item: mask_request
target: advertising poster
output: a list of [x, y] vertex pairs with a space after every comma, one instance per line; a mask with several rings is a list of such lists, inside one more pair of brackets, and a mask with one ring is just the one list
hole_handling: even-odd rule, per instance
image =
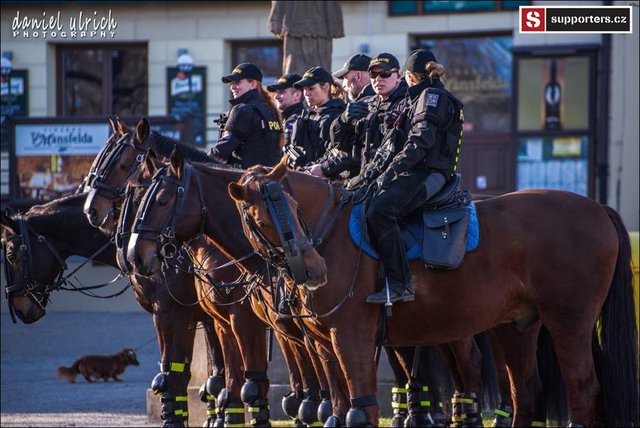
[[181, 124], [180, 131], [183, 137], [183, 142], [192, 144], [203, 148], [206, 144], [206, 67], [194, 67], [191, 73], [180, 72], [177, 67], [167, 67], [167, 114], [173, 117]]

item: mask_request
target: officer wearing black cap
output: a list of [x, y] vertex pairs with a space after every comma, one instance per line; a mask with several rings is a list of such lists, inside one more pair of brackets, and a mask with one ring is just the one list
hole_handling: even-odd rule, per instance
[[228, 113], [220, 117], [219, 124], [220, 128], [218, 141], [211, 150], [211, 156], [225, 163], [244, 169], [257, 164], [268, 166], [275, 166], [281, 157], [281, 144], [282, 128], [279, 113], [272, 99], [262, 86], [263, 72], [252, 63], [242, 63], [235, 67], [231, 74], [222, 77], [222, 82], [230, 85], [230, 89], [234, 97], [229, 101], [232, 107]]
[[330, 126], [334, 119], [344, 111], [344, 103], [341, 98], [342, 90], [335, 82], [331, 74], [322, 67], [313, 67], [305, 72], [301, 80], [294, 83], [294, 87], [302, 90], [308, 107], [303, 112], [294, 125], [292, 136], [292, 143], [299, 155], [296, 159], [289, 158], [291, 167], [304, 167], [322, 156], [330, 145]]
[[284, 143], [284, 152], [295, 158], [299, 155], [293, 150], [291, 140], [293, 125], [304, 110], [302, 90], [293, 87], [294, 83], [302, 79], [300, 75], [293, 73], [288, 73], [279, 78], [273, 85], [267, 86], [267, 90], [272, 93], [277, 106], [283, 121]]
[[[414, 300], [414, 291], [409, 267], [397, 220], [421, 206], [430, 198], [435, 195], [456, 172], [462, 133], [463, 115], [461, 102], [445, 89], [439, 78], [444, 72], [444, 68], [437, 63], [433, 53], [425, 48], [410, 53], [405, 66], [405, 78], [409, 86], [407, 93], [405, 115], [399, 117], [394, 125], [394, 131], [389, 134], [376, 154], [372, 167], [364, 173], [368, 182], [375, 180], [373, 186], [376, 190], [366, 214], [368, 224], [378, 244], [380, 257], [384, 267], [390, 302]], [[380, 304], [387, 302], [387, 289], [368, 296], [367, 302]]]

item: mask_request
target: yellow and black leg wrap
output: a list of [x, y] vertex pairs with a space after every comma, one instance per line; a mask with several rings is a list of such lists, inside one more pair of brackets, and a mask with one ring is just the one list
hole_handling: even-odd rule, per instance
[[455, 393], [452, 399], [452, 426], [459, 427], [482, 427], [482, 420], [479, 409], [478, 401], [475, 393], [471, 392], [467, 393]]
[[224, 428], [234, 428], [245, 427], [244, 414], [244, 405], [241, 400], [237, 399], [229, 399], [227, 401], [223, 411], [224, 411]]
[[190, 378], [190, 363], [165, 362], [160, 363], [160, 372], [154, 379], [151, 387], [156, 395], [160, 395], [161, 407], [161, 418], [163, 421], [163, 426], [184, 426], [184, 421], [188, 420], [188, 406], [187, 393], [186, 389]]
[[494, 410], [494, 418], [492, 422], [492, 427], [500, 428], [503, 427], [511, 427], [513, 420], [513, 410], [512, 406], [506, 403], [502, 403]]
[[392, 396], [391, 403], [393, 411], [393, 417], [391, 422], [391, 426], [395, 428], [399, 428], [404, 427], [404, 422], [407, 415], [408, 410], [407, 403], [407, 390], [405, 387], [395, 386], [392, 389]]
[[432, 409], [431, 394], [428, 386], [422, 384], [414, 378], [406, 385], [407, 397], [407, 403], [408, 413], [405, 422], [405, 427], [421, 427], [434, 425], [433, 424], [430, 413]]
[[245, 371], [245, 377], [246, 381], [241, 390], [241, 400], [246, 404], [251, 415], [251, 425], [257, 427], [270, 427], [270, 410], [267, 396], [269, 385], [268, 377], [266, 372], [252, 371]]

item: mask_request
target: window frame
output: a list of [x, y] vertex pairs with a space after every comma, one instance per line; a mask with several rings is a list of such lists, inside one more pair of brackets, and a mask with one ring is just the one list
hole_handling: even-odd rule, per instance
[[[109, 60], [104, 62], [102, 69], [102, 77], [107, 79], [105, 84], [102, 85], [101, 98], [101, 108], [102, 112], [98, 115], [107, 116], [116, 113], [112, 111], [113, 99], [113, 77], [111, 67], [111, 51], [117, 50], [138, 49], [142, 49], [146, 50], [147, 56], [147, 68], [149, 65], [149, 48], [147, 42], [132, 42], [130, 43], [88, 43], [84, 44], [72, 43], [64, 43], [56, 44], [56, 115], [61, 116], [82, 117], [69, 114], [65, 110], [65, 102], [66, 86], [65, 71], [63, 57], [64, 52], [75, 50], [102, 50], [106, 52], [106, 56]], [[147, 69], [147, 92], [148, 90], [148, 84], [149, 74]], [[148, 115], [148, 104], [145, 114]]]
[[[518, 12], [518, 6], [511, 8], [505, 8], [502, 1], [495, 1], [495, 6], [490, 9], [483, 9], [443, 10], [425, 11], [424, 4], [429, 0], [417, 0], [416, 3], [417, 12], [413, 13], [392, 13], [392, 0], [387, 0], [387, 16], [391, 18], [398, 17], [423, 16], [434, 15], [438, 15], [458, 13], [471, 13], [469, 14], [478, 13], [503, 12]], [[531, 5], [532, 1], [523, 1], [523, 6]]]

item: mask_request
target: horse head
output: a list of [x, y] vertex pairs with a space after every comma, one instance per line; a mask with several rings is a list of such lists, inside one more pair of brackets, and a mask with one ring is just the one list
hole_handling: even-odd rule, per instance
[[[197, 234], [202, 221], [201, 215], [204, 206], [199, 198], [202, 191], [196, 174], [193, 173], [193, 167], [185, 162], [180, 149], [175, 148], [171, 155], [169, 165], [165, 165], [149, 154], [143, 158], [143, 174], [152, 178], [152, 183], [140, 201], [132, 228], [127, 253], [127, 260], [138, 275], [149, 276], [160, 271], [163, 262], [176, 257], [180, 243]], [[198, 187], [198, 192], [189, 192], [193, 184]]]
[[327, 283], [327, 268], [324, 260], [315, 249], [306, 227], [301, 221], [297, 201], [283, 189], [281, 182], [287, 173], [286, 157], [269, 172], [265, 167], [257, 166], [251, 168], [236, 182], [228, 184], [229, 195], [234, 199], [243, 221], [245, 235], [257, 251], [268, 261], [285, 269], [289, 277], [297, 284], [302, 285], [312, 291]]
[[124, 196], [125, 181], [139, 168], [143, 155], [146, 150], [146, 144], [150, 131], [150, 126], [147, 118], [142, 118], [134, 130], [126, 126], [118, 119], [117, 123], [110, 121], [112, 128], [112, 135], [95, 159], [85, 184], [89, 191], [84, 207], [84, 212], [91, 224], [109, 234], [113, 233], [118, 217], [118, 211]]
[[[36, 322], [46, 314], [46, 306], [49, 300], [50, 292], [59, 286], [66, 264], [59, 254], [48, 241], [32, 228], [24, 217], [19, 215], [13, 216], [4, 212], [0, 214], [2, 230], [1, 235], [4, 257], [4, 272], [7, 285], [5, 291], [13, 321], [16, 322], [14, 314], [25, 324], [30, 324]], [[35, 264], [37, 260], [37, 269]]]

